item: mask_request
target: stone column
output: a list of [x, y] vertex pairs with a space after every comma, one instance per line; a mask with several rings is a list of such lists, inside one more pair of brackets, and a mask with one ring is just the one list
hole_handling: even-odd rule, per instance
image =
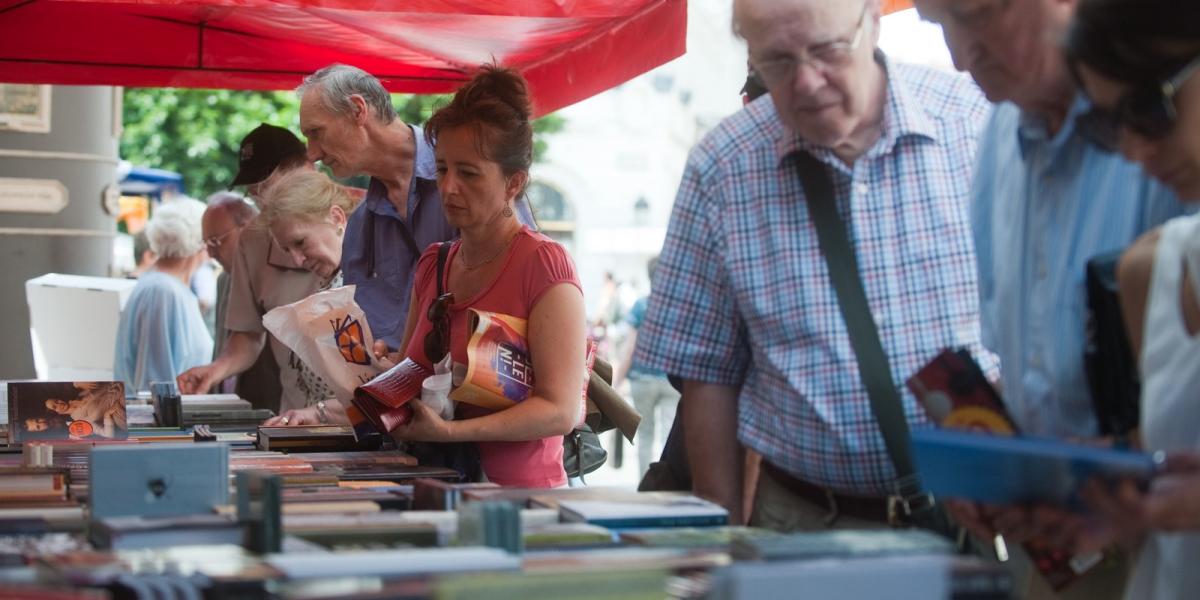
[[[0, 379], [33, 378], [35, 374], [29, 329], [29, 314], [24, 285], [27, 280], [50, 272], [94, 276], [109, 276], [116, 219], [103, 208], [105, 189], [115, 189], [120, 125], [120, 88], [93, 86], [50, 86], [49, 132], [14, 131], [0, 124], [0, 273], [3, 279], [0, 288]], [[66, 205], [58, 204], [65, 187]], [[88, 336], [87, 330], [77, 335]]]

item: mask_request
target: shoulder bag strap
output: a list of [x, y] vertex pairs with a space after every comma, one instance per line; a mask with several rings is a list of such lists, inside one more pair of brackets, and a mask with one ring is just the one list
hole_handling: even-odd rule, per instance
[[409, 249], [411, 254], [411, 261], [414, 262], [419, 258], [421, 252], [415, 239], [414, 234], [410, 229], [410, 222], [402, 222], [400, 228], [401, 233], [406, 245]]
[[[856, 255], [849, 241], [845, 225], [838, 214], [832, 181], [825, 166], [809, 153], [800, 151], [795, 154], [806, 198], [805, 203], [818, 236], [818, 240], [859, 367], [859, 376], [868, 393], [873, 414], [879, 426], [898, 478], [897, 491], [901, 501], [907, 502], [923, 495], [910, 452], [910, 436], [900, 394], [892, 379], [889, 361], [881, 342], [859, 274]], [[911, 512], [905, 504], [903, 512]]]
[[437, 295], [435, 298], [442, 296], [444, 293], [444, 286], [445, 268], [446, 262], [450, 248], [451, 242], [444, 241], [439, 243], [437, 259], [436, 284]]

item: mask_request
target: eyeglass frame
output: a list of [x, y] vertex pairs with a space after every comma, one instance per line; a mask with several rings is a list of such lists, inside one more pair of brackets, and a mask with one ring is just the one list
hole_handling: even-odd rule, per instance
[[449, 307], [454, 301], [454, 292], [446, 292], [434, 299], [430, 304], [426, 312], [426, 318], [431, 322], [431, 327], [423, 341], [423, 348], [428, 359], [433, 362], [440, 361], [449, 351], [450, 331]]
[[[1175, 104], [1175, 97], [1184, 84], [1200, 69], [1200, 55], [1197, 55], [1173, 75], [1155, 86], [1133, 87], [1122, 94], [1114, 108], [1094, 107], [1077, 119], [1081, 131], [1093, 144], [1105, 151], [1114, 152], [1119, 146], [1121, 129], [1127, 128], [1143, 138], [1153, 140], [1160, 139], [1170, 133], [1178, 119], [1178, 110]], [[1082, 81], [1078, 73], [1078, 65], [1071, 65], [1078, 81]], [[1134, 102], [1141, 102], [1143, 106], [1132, 108]], [[1156, 110], [1158, 114], [1147, 114]]]
[[218, 249], [222, 244], [224, 239], [226, 238], [236, 231], [239, 231], [245, 227], [245, 223], [241, 225], [236, 225], [233, 227], [218, 235], [202, 239], [202, 241], [207, 249], [214, 250]]
[[[867, 19], [871, 2], [866, 2], [858, 19], [856, 28], [850, 40], [841, 39], [823, 43], [801, 49], [802, 57], [790, 56], [771, 59], [765, 63], [751, 58], [749, 62], [767, 89], [784, 82], [794, 76], [798, 67], [806, 62], [822, 73], [827, 73], [844, 64], [832, 64], [829, 60], [815, 57], [813, 53], [826, 52], [835, 52], [839, 54], [839, 59], [848, 58], [860, 47], [865, 36]], [[770, 63], [785, 65], [773, 68]], [[773, 69], [780, 72], [772, 74]]]

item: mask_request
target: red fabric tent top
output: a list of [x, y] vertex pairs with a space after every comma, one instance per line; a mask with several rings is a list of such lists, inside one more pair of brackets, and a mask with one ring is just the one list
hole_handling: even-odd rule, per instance
[[306, 75], [333, 62], [352, 64], [377, 75], [392, 92], [433, 93], [453, 91], [477, 65], [494, 60], [519, 69], [531, 84], [536, 112], [541, 115], [597, 94], [683, 54], [686, 34], [686, 0], [0, 0], [0, 81], [17, 83], [254, 89], [287, 89], [296, 87]]

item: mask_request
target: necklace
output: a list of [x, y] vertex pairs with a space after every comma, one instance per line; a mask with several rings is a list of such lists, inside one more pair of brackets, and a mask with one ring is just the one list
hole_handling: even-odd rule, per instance
[[463, 267], [467, 271], [472, 271], [482, 267], [494, 261], [505, 253], [515, 235], [509, 237], [507, 241], [492, 255], [488, 258], [472, 265], [469, 262], [466, 255], [464, 246], [460, 245], [458, 256]]

